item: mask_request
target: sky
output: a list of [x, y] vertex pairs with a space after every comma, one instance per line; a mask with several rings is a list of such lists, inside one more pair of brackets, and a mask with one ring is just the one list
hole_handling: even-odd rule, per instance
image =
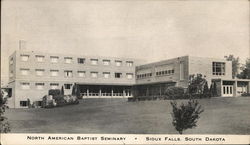
[[1, 23], [1, 77], [8, 77], [8, 58], [14, 51], [19, 49], [19, 40], [26, 40], [26, 50], [56, 53], [91, 55], [95, 55], [117, 57], [125, 57], [142, 59], [146, 62], [152, 62], [187, 55], [196, 56], [222, 58], [226, 55], [232, 54], [239, 57], [243, 63], [247, 57], [250, 57], [249, 36], [250, 17], [249, 10], [250, 5], [248, 0], [144, 0], [42, 0], [2, 0]]

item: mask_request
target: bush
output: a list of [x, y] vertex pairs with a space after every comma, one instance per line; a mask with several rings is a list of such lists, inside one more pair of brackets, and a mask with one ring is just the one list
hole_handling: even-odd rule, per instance
[[250, 97], [250, 93], [242, 93], [241, 96], [246, 97]]
[[193, 128], [197, 126], [196, 124], [199, 118], [200, 118], [200, 114], [204, 111], [199, 104], [197, 100], [192, 100], [190, 99], [187, 103], [187, 104], [182, 103], [180, 106], [177, 106], [177, 102], [175, 101], [170, 102], [173, 109], [172, 115], [171, 113], [173, 119], [172, 123], [176, 130], [181, 134], [182, 134], [184, 130], [191, 128]]
[[6, 109], [8, 109], [7, 105], [6, 107], [7, 98], [5, 98], [3, 93], [1, 90], [0, 97], [0, 133], [7, 133], [11, 131], [10, 129], [10, 125], [8, 121], [7, 117], [4, 116], [4, 113]]
[[48, 95], [56, 96], [60, 95], [61, 91], [60, 89], [52, 89], [48, 91]]
[[168, 99], [183, 99], [184, 97], [184, 91], [185, 93], [184, 88], [180, 87], [171, 86], [167, 88], [164, 93], [166, 95], [165, 98]]

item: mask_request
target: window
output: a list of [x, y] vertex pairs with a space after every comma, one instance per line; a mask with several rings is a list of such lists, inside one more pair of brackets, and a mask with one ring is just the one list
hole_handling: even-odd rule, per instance
[[[180, 62], [180, 80], [184, 80], [184, 62]], [[171, 72], [173, 73], [172, 70]]]
[[51, 76], [58, 76], [59, 70], [50, 70]]
[[133, 66], [133, 61], [126, 61], [126, 65], [129, 67]]
[[22, 83], [21, 84], [21, 88], [24, 89], [30, 89], [30, 83], [24, 82]]
[[132, 79], [133, 77], [133, 73], [127, 73], [126, 75], [128, 79]]
[[35, 72], [36, 70], [36, 75], [39, 76], [43, 76], [44, 74], [44, 69], [36, 69]]
[[21, 68], [20, 71], [21, 71], [21, 75], [24, 75], [25, 76], [29, 74], [29, 69], [27, 69]]
[[37, 83], [35, 84], [37, 89], [40, 90], [44, 89], [44, 83]]
[[71, 89], [72, 84], [64, 84], [66, 90], [67, 89]]
[[91, 77], [93, 78], [97, 78], [98, 76], [98, 72], [91, 72]]
[[103, 72], [103, 77], [106, 78], [110, 78], [110, 72]]
[[58, 63], [59, 57], [57, 56], [50, 56], [50, 59], [51, 63]]
[[115, 73], [115, 78], [121, 78], [122, 77], [122, 73]]
[[110, 60], [103, 60], [103, 65], [110, 65]]
[[21, 54], [21, 60], [24, 61], [28, 61], [29, 57], [29, 55], [27, 55], [23, 54], [22, 56]]
[[64, 76], [67, 77], [73, 77], [73, 74], [71, 70], [65, 70], [64, 72]]
[[115, 62], [116, 66], [121, 66], [122, 65], [122, 61], [116, 60]]
[[14, 76], [14, 73], [12, 69], [10, 72], [10, 76], [9, 74], [10, 78]]
[[85, 58], [78, 58], [78, 64], [84, 64], [85, 62]]
[[36, 55], [36, 58], [37, 62], [44, 62], [44, 60], [45, 56], [40, 55]]
[[[169, 70], [171, 69], [167, 70], [158, 71], [156, 72], [156, 76], [161, 76], [170, 75], [174, 74], [174, 69]], [[152, 73], [149, 73], [150, 78], [152, 75]]]
[[91, 64], [93, 65], [97, 65], [98, 63], [98, 59], [91, 59]]
[[26, 107], [28, 103], [26, 102], [28, 101], [20, 101], [20, 106], [25, 107]]
[[81, 77], [85, 77], [85, 71], [78, 71], [78, 76]]
[[9, 65], [12, 65], [14, 61], [13, 62], [13, 57], [11, 58], [9, 63], [11, 64]]
[[72, 57], [66, 57], [64, 58], [65, 62], [66, 63], [68, 64], [72, 63]]
[[212, 66], [213, 68], [213, 75], [225, 75], [225, 63], [223, 62], [213, 62]]
[[58, 89], [59, 88], [59, 84], [57, 83], [50, 83], [51, 90], [52, 89]]

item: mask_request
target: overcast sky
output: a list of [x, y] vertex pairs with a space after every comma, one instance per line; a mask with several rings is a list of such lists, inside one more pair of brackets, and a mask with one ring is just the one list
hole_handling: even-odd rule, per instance
[[57, 53], [56, 52], [89, 55], [94, 55], [137, 58], [144, 59], [148, 62], [156, 61], [186, 55], [222, 58], [226, 55], [231, 54], [238, 56], [243, 60], [250, 56], [249, 43], [249, 0], [183, 0], [179, 1], [169, 0], [78, 0], [3, 0], [2, 5], [1, 64], [2, 76], [7, 76], [8, 70], [8, 56], [16, 50], [18, 50], [18, 40], [25, 40], [27, 50]]

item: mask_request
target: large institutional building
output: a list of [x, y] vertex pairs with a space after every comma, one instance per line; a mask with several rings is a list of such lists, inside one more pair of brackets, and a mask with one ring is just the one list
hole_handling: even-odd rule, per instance
[[206, 76], [208, 83], [215, 82], [217, 83], [217, 89], [221, 96], [238, 96], [242, 93], [246, 92], [250, 93], [250, 80], [240, 80], [232, 79], [232, 62], [222, 59], [203, 58], [186, 56], [143, 65], [143, 61], [129, 58], [94, 57], [56, 54], [52, 54], [36, 52], [23, 51], [19, 50], [14, 52], [9, 58], [9, 82], [8, 87], [12, 88], [12, 96], [8, 101], [8, 105], [13, 108], [23, 108], [27, 107], [27, 99], [39, 105], [41, 104], [42, 97], [48, 94], [48, 90], [53, 89], [60, 89], [64, 85], [65, 94], [70, 94], [73, 84], [78, 84], [82, 95], [85, 98], [122, 98], [131, 97], [135, 93], [142, 95], [161, 95], [163, 88], [170, 86], [179, 86], [187, 88], [188, 84], [189, 75], [194, 74], [202, 74]]

